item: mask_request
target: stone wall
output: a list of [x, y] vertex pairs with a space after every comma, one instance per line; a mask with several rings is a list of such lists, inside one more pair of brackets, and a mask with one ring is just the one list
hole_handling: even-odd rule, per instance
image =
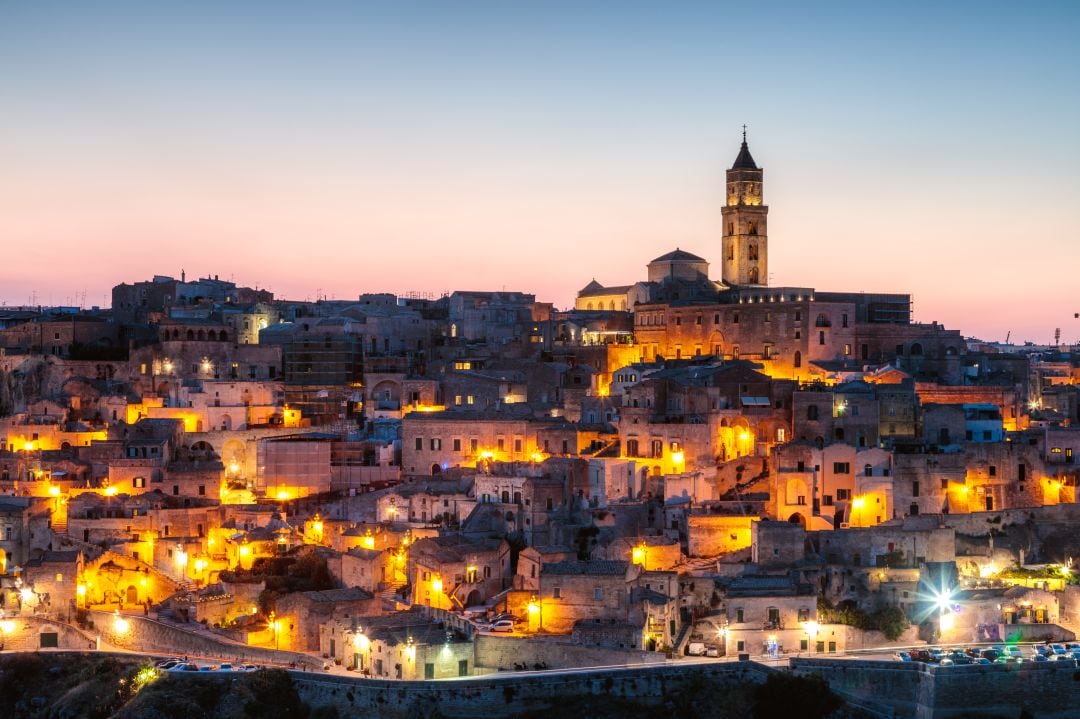
[[949, 514], [942, 518], [946, 525], [955, 529], [956, 533], [973, 536], [985, 536], [993, 529], [1000, 530], [1009, 525], [1026, 523], [1030, 519], [1041, 525], [1054, 522], [1074, 522], [1080, 519], [1080, 504], [1061, 504], [1051, 506], [984, 512], [976, 512], [968, 514]]
[[103, 641], [122, 649], [172, 656], [176, 655], [258, 663], [283, 665], [291, 663], [313, 667], [321, 667], [322, 660], [312, 655], [239, 644], [207, 634], [185, 629], [141, 616], [122, 615], [122, 619], [127, 622], [126, 631], [119, 631], [115, 614], [92, 611], [87, 614], [94, 624], [91, 634], [100, 634]]
[[769, 669], [752, 662], [728, 662], [691, 666], [676, 664], [649, 669], [618, 669], [574, 672], [565, 674], [548, 672], [527, 676], [511, 674], [486, 676], [482, 678], [439, 682], [371, 680], [296, 672], [292, 673], [302, 700], [313, 708], [334, 706], [342, 717], [371, 715], [391, 719], [425, 719], [437, 710], [442, 717], [484, 717], [491, 719], [516, 716], [524, 711], [557, 710], [560, 700], [568, 696], [587, 694], [637, 698], [642, 704], [658, 703], [699, 673], [714, 681], [725, 683], [762, 682]]
[[541, 662], [551, 669], [562, 668], [606, 666], [628, 664], [656, 664], [665, 662], [664, 655], [656, 652], [614, 649], [575, 645], [562, 638], [557, 639], [501, 637], [488, 634], [476, 634], [475, 639], [475, 666], [479, 669], [495, 670], [500, 669], [512, 669], [516, 663], [524, 663], [531, 666]]
[[969, 716], [1006, 717], [1029, 716], [1033, 719], [1062, 719], [1075, 716], [1080, 705], [1080, 672], [1076, 667], [1054, 662], [979, 666], [940, 667], [918, 663], [809, 658], [792, 660], [792, 671], [798, 675], [821, 674], [837, 693], [856, 704], [915, 719], [958, 719]]
[[57, 634], [57, 649], [87, 650], [95, 648], [96, 644], [94, 638], [71, 625], [61, 622], [34, 616], [13, 616], [0, 620], [0, 650], [13, 651], [35, 651], [42, 648], [41, 634]]

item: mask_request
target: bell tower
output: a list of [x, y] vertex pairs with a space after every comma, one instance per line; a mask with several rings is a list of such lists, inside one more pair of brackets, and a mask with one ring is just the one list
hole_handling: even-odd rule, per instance
[[763, 170], [756, 165], [749, 151], [746, 138], [746, 128], [744, 124], [741, 148], [733, 165], [726, 173], [726, 202], [722, 212], [723, 227], [722, 248], [722, 279], [726, 285], [768, 285], [767, 244], [767, 206], [763, 204]]

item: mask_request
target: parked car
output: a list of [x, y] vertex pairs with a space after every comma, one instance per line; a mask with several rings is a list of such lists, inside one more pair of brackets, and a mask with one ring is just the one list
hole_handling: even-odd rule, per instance
[[909, 662], [913, 661], [912, 657], [908, 652], [902, 651], [896, 651], [893, 656], [897, 661], [905, 662]]
[[222, 663], [216, 670], [223, 672], [228, 672], [237, 671], [240, 669], [237, 667], [234, 668], [234, 665], [230, 663]]
[[994, 663], [990, 659], [983, 657], [978, 657], [973, 659], [973, 663], [977, 665], [989, 665]]
[[999, 650], [995, 648], [991, 647], [992, 648], [983, 649], [981, 654], [982, 658], [984, 658], [992, 662], [994, 662], [1003, 656]]
[[1051, 644], [1049, 648], [1055, 654], [1060, 655], [1064, 655], [1068, 653], [1064, 645], [1060, 644]]
[[948, 657], [942, 657], [938, 662], [939, 666], [953, 666], [954, 664], [952, 659]]
[[1033, 645], [1033, 653], [1039, 655], [1047, 657], [1055, 653], [1046, 645]]
[[512, 632], [514, 628], [514, 623], [513, 619], [507, 619], [503, 618], [492, 622], [489, 626], [490, 631], [495, 632]]

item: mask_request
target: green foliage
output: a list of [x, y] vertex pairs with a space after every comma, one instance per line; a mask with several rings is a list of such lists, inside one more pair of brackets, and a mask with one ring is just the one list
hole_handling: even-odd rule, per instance
[[894, 605], [882, 608], [875, 612], [874, 617], [875, 622], [878, 626], [878, 628], [889, 641], [896, 641], [910, 626], [910, 622], [906, 614], [900, 607]]
[[879, 556], [878, 566], [893, 567], [902, 566], [904, 563], [904, 553], [900, 550], [894, 550]]
[[818, 597], [819, 620], [824, 623], [842, 624], [866, 631], [881, 631], [890, 642], [897, 639], [911, 626], [907, 616], [898, 606], [886, 606], [870, 612], [865, 611], [852, 601], [845, 601], [834, 607], [825, 597]]

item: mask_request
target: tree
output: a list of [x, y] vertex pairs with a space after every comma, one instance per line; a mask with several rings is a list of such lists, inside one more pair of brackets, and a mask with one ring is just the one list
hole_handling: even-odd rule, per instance
[[899, 607], [894, 605], [885, 607], [875, 612], [875, 622], [878, 628], [889, 641], [894, 641], [900, 637], [910, 626], [910, 622], [904, 611]]

